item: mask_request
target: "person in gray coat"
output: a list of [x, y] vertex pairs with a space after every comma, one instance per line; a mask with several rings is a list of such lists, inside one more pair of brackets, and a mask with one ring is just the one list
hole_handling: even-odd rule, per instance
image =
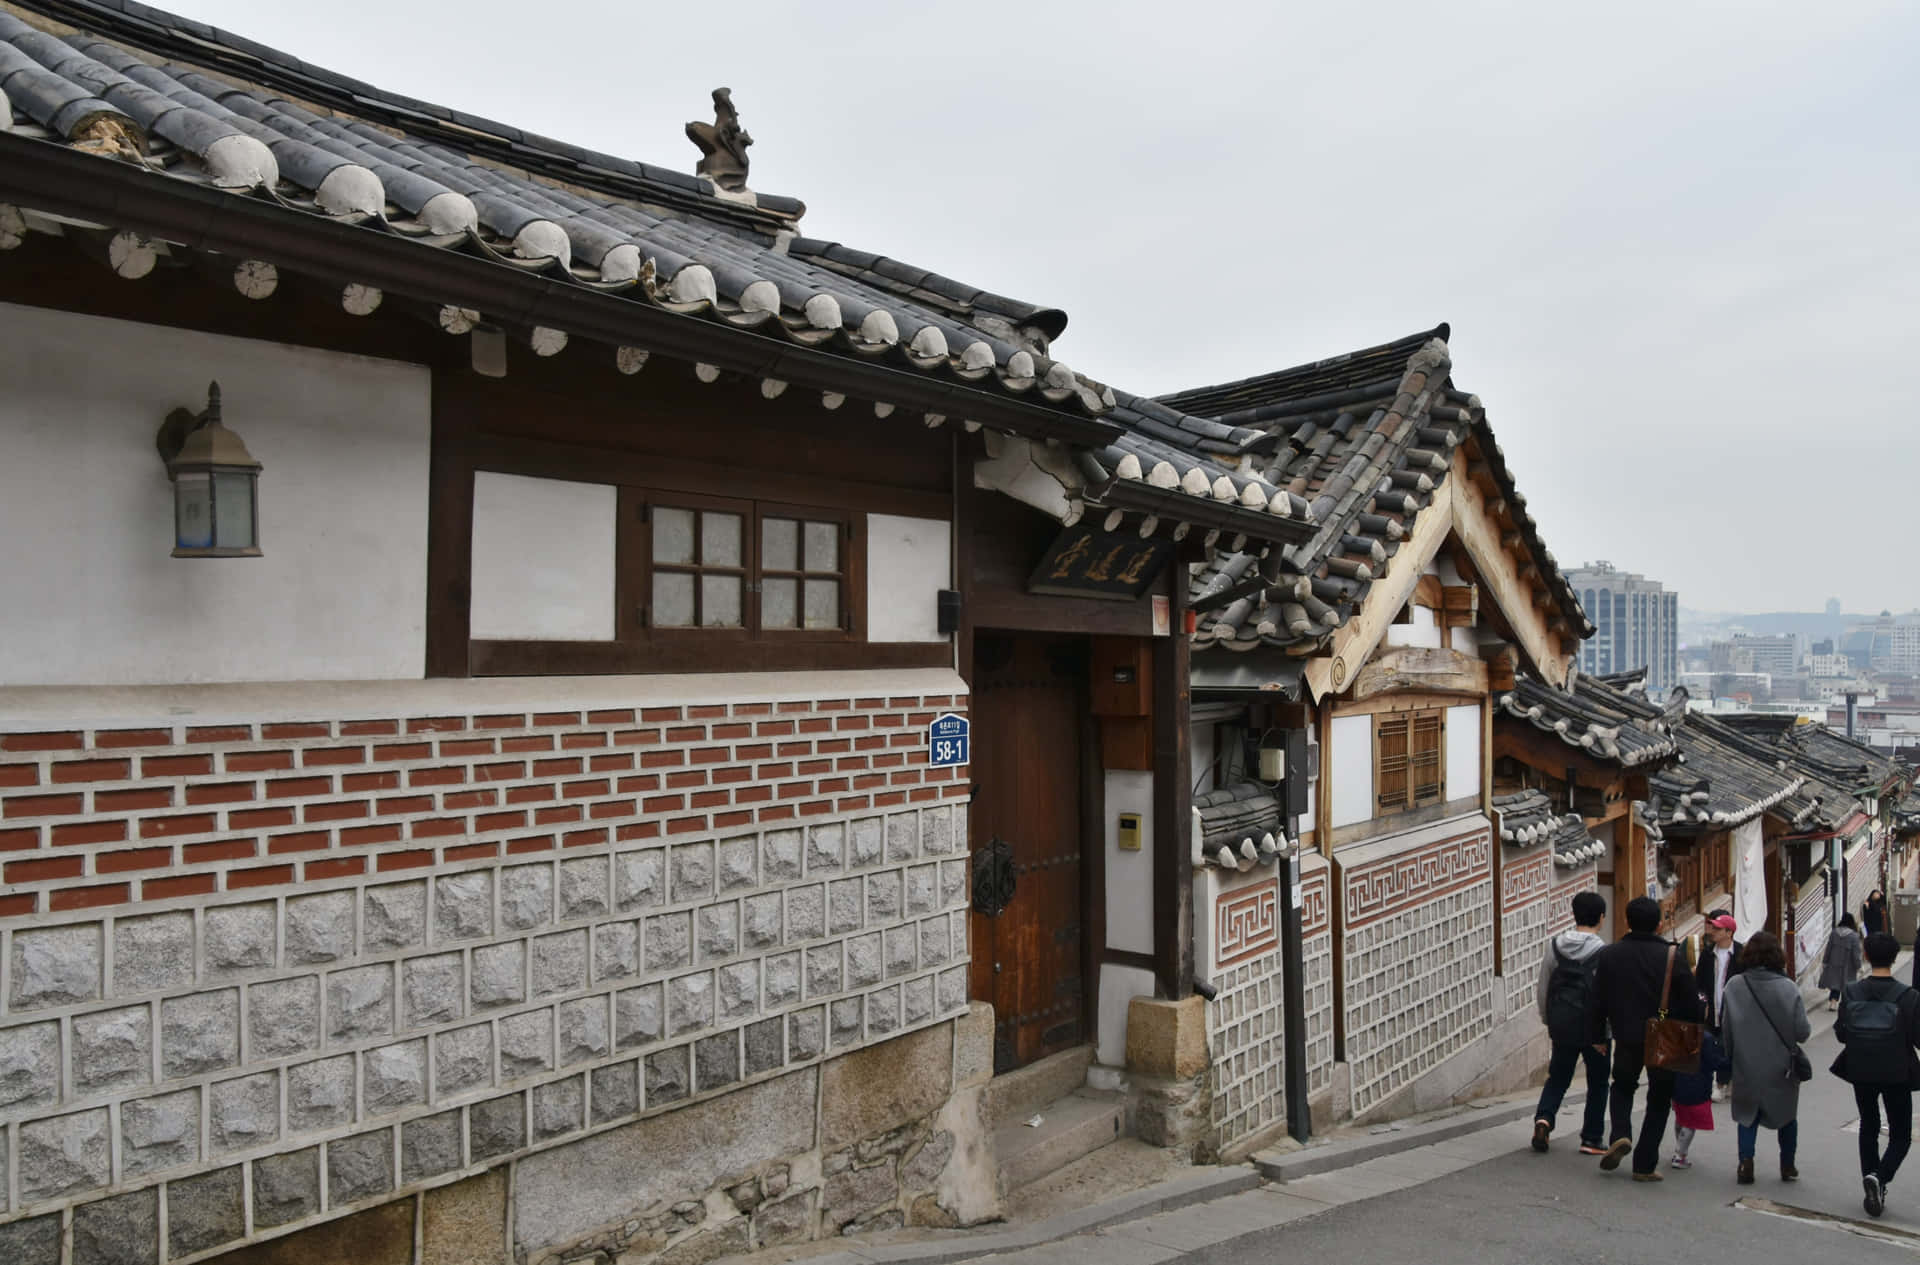
[[1833, 931], [1825, 949], [1819, 986], [1827, 989], [1829, 994], [1828, 1010], [1837, 1010], [1842, 990], [1859, 977], [1863, 958], [1862, 941], [1853, 915], [1849, 913], [1843, 915], [1838, 926]]
[[1731, 1106], [1738, 1133], [1738, 1184], [1752, 1184], [1758, 1130], [1761, 1124], [1778, 1131], [1781, 1180], [1794, 1181], [1799, 1177], [1795, 1165], [1799, 1082], [1792, 1072], [1792, 1052], [1811, 1035], [1810, 1022], [1796, 982], [1784, 976], [1785, 959], [1777, 937], [1759, 931], [1750, 938], [1743, 953], [1743, 972], [1727, 983], [1722, 1001], [1721, 1041], [1732, 1066]]

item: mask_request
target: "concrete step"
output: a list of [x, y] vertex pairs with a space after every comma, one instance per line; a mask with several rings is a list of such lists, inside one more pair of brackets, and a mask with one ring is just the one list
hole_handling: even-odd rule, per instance
[[983, 1117], [989, 1129], [1028, 1118], [1053, 1102], [1085, 1087], [1088, 1068], [1093, 1061], [1093, 1048], [1089, 1045], [1063, 1051], [1011, 1072], [995, 1076], [983, 1090]]
[[[1046, 1105], [1024, 1117], [1007, 1121], [996, 1128], [993, 1135], [1001, 1192], [1016, 1190], [1114, 1142], [1123, 1135], [1125, 1123], [1124, 1096], [1083, 1089]], [[1024, 1122], [1035, 1114], [1042, 1120], [1037, 1127]]]

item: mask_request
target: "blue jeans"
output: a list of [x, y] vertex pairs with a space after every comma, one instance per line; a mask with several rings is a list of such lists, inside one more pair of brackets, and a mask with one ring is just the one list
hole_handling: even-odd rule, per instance
[[1598, 1147], [1602, 1145], [1608, 1095], [1609, 1055], [1586, 1044], [1563, 1044], [1557, 1042], [1553, 1045], [1546, 1082], [1534, 1117], [1553, 1124], [1566, 1092], [1571, 1083], [1576, 1064], [1584, 1059], [1586, 1069], [1587, 1092], [1581, 1136], [1582, 1144]]
[[[1797, 1148], [1797, 1119], [1789, 1122], [1778, 1130], [1781, 1162], [1786, 1165], [1793, 1165]], [[1753, 1160], [1760, 1126], [1757, 1122], [1752, 1125], [1737, 1125], [1737, 1141], [1738, 1157], [1742, 1160]]]

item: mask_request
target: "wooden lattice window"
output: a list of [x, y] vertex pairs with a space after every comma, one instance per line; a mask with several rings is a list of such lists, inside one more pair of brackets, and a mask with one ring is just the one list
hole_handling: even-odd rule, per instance
[[1375, 720], [1374, 779], [1378, 812], [1383, 815], [1441, 802], [1444, 797], [1445, 768], [1444, 751], [1444, 712], [1436, 710], [1377, 716]]

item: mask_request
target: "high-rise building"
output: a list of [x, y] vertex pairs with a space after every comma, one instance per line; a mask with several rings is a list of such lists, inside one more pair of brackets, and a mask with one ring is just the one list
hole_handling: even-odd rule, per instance
[[1607, 674], [1647, 668], [1646, 689], [1662, 697], [1679, 681], [1677, 632], [1678, 626], [1677, 594], [1640, 575], [1617, 570], [1610, 562], [1600, 561], [1565, 572], [1596, 628], [1594, 635], [1581, 644], [1578, 660], [1579, 670], [1594, 674]]

